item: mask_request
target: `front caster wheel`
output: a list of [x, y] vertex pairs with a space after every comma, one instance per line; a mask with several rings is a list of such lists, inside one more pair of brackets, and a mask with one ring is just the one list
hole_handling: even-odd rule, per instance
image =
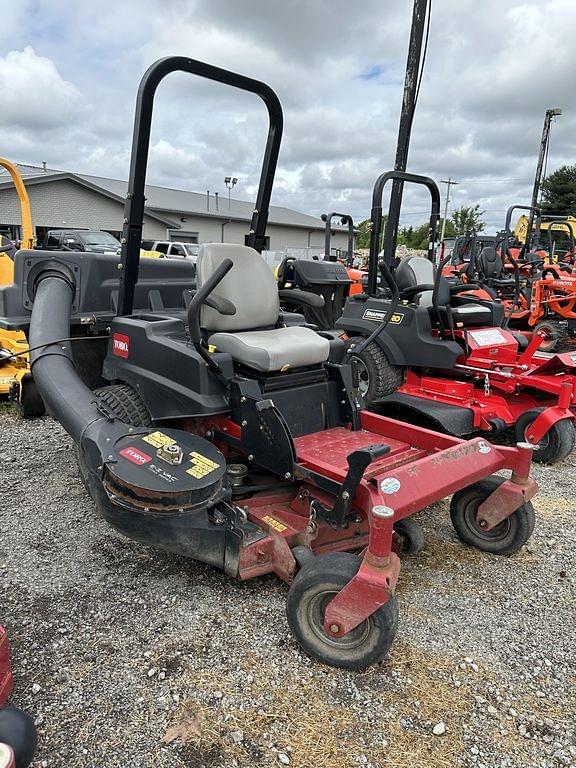
[[400, 540], [400, 554], [413, 555], [421, 551], [425, 543], [424, 531], [420, 525], [407, 517], [394, 523], [394, 533], [397, 534]]
[[477, 520], [477, 511], [482, 502], [505, 481], [502, 477], [488, 477], [461, 490], [453, 495], [450, 507], [450, 516], [456, 533], [463, 542], [482, 551], [499, 555], [509, 555], [518, 551], [531, 537], [535, 523], [535, 513], [532, 505], [529, 501], [521, 505], [507, 518], [490, 530], [484, 530]]
[[385, 604], [353, 630], [343, 637], [329, 637], [324, 630], [323, 625], [326, 606], [356, 574], [361, 562], [360, 558], [348, 553], [331, 553], [318, 558], [303, 567], [296, 576], [289, 590], [287, 601], [287, 617], [290, 628], [299, 643], [308, 654], [322, 663], [350, 669], [363, 669], [377, 662], [387, 654], [397, 632], [398, 606], [394, 595]]
[[[563, 460], [571, 453], [574, 448], [576, 440], [576, 433], [571, 419], [563, 419], [554, 423], [538, 444], [533, 452], [533, 461], [539, 463], [553, 464]], [[514, 431], [516, 442], [526, 441], [528, 428], [539, 415], [543, 409], [536, 409], [522, 414], [515, 424]]]

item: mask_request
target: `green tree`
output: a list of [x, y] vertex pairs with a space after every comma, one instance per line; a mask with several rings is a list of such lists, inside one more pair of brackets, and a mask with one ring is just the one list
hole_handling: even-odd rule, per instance
[[561, 167], [544, 180], [541, 187], [542, 191], [542, 209], [544, 213], [559, 215], [574, 215], [576, 212], [576, 165], [568, 166], [566, 165]]
[[472, 207], [462, 206], [454, 211], [450, 220], [454, 228], [453, 235], [460, 235], [464, 234], [468, 231], [482, 232], [486, 224], [482, 221], [482, 217], [485, 212], [480, 210], [480, 205], [477, 204]]
[[[372, 228], [372, 224], [370, 219], [366, 219], [358, 224], [357, 227], [356, 248], [363, 249], [369, 248]], [[386, 214], [382, 219], [381, 231], [384, 232], [387, 220]]]

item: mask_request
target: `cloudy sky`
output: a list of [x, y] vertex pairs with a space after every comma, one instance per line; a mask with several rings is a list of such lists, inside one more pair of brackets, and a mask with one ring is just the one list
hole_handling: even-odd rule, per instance
[[[3, 45], [0, 60], [0, 154], [17, 161], [118, 178], [127, 177], [135, 93], [142, 73], [158, 57], [176, 54], [197, 58], [265, 81], [277, 91], [285, 112], [285, 131], [273, 202], [315, 214], [334, 209], [352, 214], [358, 221], [369, 216], [370, 189], [378, 173], [393, 166], [413, 0], [267, 0], [100, 0], [88, 4], [72, 0], [0, 0]], [[572, 0], [434, 0], [429, 51], [412, 137], [409, 170], [443, 180], [450, 176], [458, 181], [451, 207], [479, 202], [491, 227], [502, 226], [506, 206], [529, 201], [545, 108], [560, 106], [565, 113], [553, 125], [548, 169], [575, 162], [576, 128], [576, 2]], [[250, 199], [254, 195], [266, 130], [265, 111], [257, 98], [183, 75], [172, 75], [161, 87], [157, 96], [148, 181], [162, 185], [225, 194], [224, 175], [238, 175], [237, 198]], [[405, 197], [403, 224], [420, 224], [426, 217], [427, 202], [419, 192]]]

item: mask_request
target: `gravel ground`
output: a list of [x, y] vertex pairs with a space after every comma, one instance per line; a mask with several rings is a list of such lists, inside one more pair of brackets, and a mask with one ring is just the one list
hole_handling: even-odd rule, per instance
[[325, 668], [302, 655], [288, 630], [284, 613], [286, 586], [271, 577], [241, 584], [206, 566], [138, 545], [119, 536], [98, 516], [77, 475], [71, 441], [50, 418], [25, 424], [5, 405], [0, 410], [0, 616], [11, 637], [16, 685], [12, 702], [30, 711], [37, 720], [41, 739], [35, 766], [115, 768], [259, 766], [347, 766], [537, 768], [576, 765], [576, 652], [574, 550], [575, 536], [576, 455], [559, 467], [534, 468], [542, 491], [536, 500], [537, 524], [531, 543], [511, 559], [494, 558], [466, 548], [456, 540], [444, 502], [419, 515], [427, 536], [426, 548], [416, 557], [404, 559], [399, 588], [401, 610], [399, 636], [387, 661], [361, 674]]

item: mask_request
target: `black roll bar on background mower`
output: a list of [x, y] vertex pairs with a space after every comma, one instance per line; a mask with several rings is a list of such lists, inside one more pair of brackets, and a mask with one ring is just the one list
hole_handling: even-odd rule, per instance
[[135, 287], [138, 279], [140, 249], [145, 203], [145, 186], [154, 99], [157, 87], [166, 76], [174, 72], [185, 72], [258, 95], [265, 102], [269, 117], [269, 126], [255, 207], [251, 221], [247, 244], [259, 251], [263, 250], [271, 194], [283, 130], [283, 116], [281, 104], [275, 92], [263, 82], [186, 57], [176, 56], [161, 59], [150, 66], [141, 80], [137, 95], [132, 145], [135, 149], [131, 157], [128, 187], [124, 212], [124, 222], [121, 243], [119, 306], [119, 315], [129, 315], [132, 311]]
[[[536, 225], [534, 234], [537, 235], [536, 240], [538, 241], [540, 233], [540, 226], [542, 217], [542, 213], [540, 207], [517, 205], [513, 205], [508, 208], [506, 215], [504, 231], [504, 239], [503, 246], [504, 252], [508, 251], [511, 232], [510, 227], [512, 218], [514, 211], [519, 210], [527, 211], [531, 214], [536, 213]], [[528, 253], [532, 244], [532, 237], [533, 233], [527, 229], [524, 246], [523, 249], [524, 253]], [[528, 225], [531, 219], [529, 218], [527, 224]]]
[[[382, 228], [382, 198], [385, 185], [391, 180], [406, 182], [424, 186], [429, 190], [431, 197], [431, 211], [429, 225], [428, 252], [427, 258], [434, 262], [434, 250], [440, 213], [440, 192], [435, 182], [431, 178], [402, 171], [390, 171], [382, 174], [375, 182], [372, 199], [371, 220], [372, 228], [370, 242], [368, 285], [367, 293], [370, 297], [376, 295], [377, 289], [377, 279], [378, 257]], [[383, 258], [387, 265], [391, 264], [394, 254], [385, 252]], [[387, 239], [385, 247], [390, 247], [390, 243]], [[391, 226], [390, 220], [388, 220], [387, 227]], [[397, 230], [397, 224], [391, 224]]]
[[339, 216], [342, 224], [348, 226], [348, 243], [347, 266], [351, 266], [351, 262], [353, 258], [354, 244], [354, 223], [352, 217], [347, 214], [343, 214], [335, 212], [327, 214], [322, 214], [321, 218], [325, 223], [325, 239], [324, 260], [331, 261], [337, 261], [337, 259], [331, 257], [331, 241], [332, 237], [331, 226], [332, 219]]

